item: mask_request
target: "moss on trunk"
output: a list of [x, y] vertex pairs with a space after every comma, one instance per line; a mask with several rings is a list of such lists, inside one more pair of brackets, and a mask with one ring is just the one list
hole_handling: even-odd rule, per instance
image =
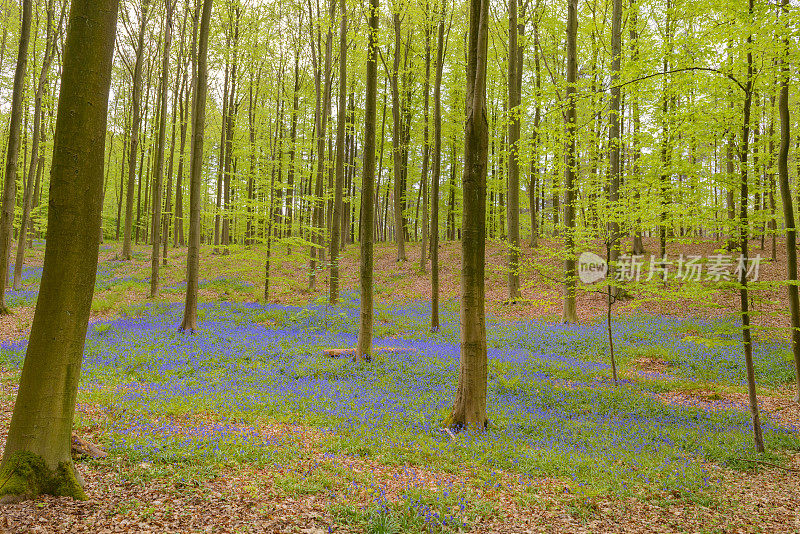
[[20, 451], [7, 458], [0, 472], [0, 502], [34, 497], [41, 494], [47, 494], [55, 496], [65, 496], [80, 500], [86, 500], [86, 495], [77, 477], [71, 462], [62, 462], [54, 469], [49, 468], [42, 457], [26, 451]]

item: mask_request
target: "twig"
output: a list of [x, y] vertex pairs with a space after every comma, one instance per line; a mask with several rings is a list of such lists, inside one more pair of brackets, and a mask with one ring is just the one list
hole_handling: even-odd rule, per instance
[[733, 458], [736, 460], [750, 462], [780, 469], [791, 472], [800, 473], [800, 469], [793, 468], [787, 467], [772, 463], [760, 460], [751, 459], [745, 458]]

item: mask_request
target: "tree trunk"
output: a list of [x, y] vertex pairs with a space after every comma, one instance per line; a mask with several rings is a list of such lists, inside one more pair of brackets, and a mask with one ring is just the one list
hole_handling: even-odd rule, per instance
[[130, 146], [128, 156], [128, 179], [126, 203], [126, 214], [123, 238], [123, 246], [121, 256], [121, 260], [131, 260], [131, 243], [133, 220], [133, 212], [134, 192], [136, 181], [136, 171], [139, 142], [139, 132], [141, 121], [141, 105], [142, 77], [144, 54], [144, 42], [147, 25], [147, 17], [150, 0], [142, 0], [141, 18], [137, 41], [136, 56], [132, 83], [133, 87], [132, 102], [132, 120], [130, 126]]
[[[21, 281], [27, 238], [27, 229], [29, 225], [30, 214], [34, 191], [34, 185], [38, 178], [38, 168], [41, 164], [40, 157], [40, 142], [45, 135], [45, 131], [40, 131], [44, 113], [42, 105], [43, 96], [48, 83], [48, 75], [55, 49], [56, 41], [55, 30], [53, 26], [54, 18], [54, 0], [49, 0], [47, 7], [47, 34], [44, 55], [41, 69], [35, 92], [34, 122], [32, 135], [31, 158], [28, 170], [28, 175], [23, 196], [23, 206], [20, 229], [18, 236], [13, 281], [13, 289], [18, 291], [21, 287]], [[58, 32], [60, 32], [61, 20], [59, 20]]]
[[[317, 254], [322, 262], [324, 255], [323, 251], [325, 242], [324, 235], [324, 178], [326, 167], [326, 146], [327, 125], [330, 108], [332, 75], [331, 77], [332, 33], [329, 27], [326, 36], [326, 40], [324, 64], [324, 89], [322, 85], [322, 72], [318, 67], [316, 75], [316, 90], [319, 109], [317, 116], [317, 123], [315, 128], [317, 145], [317, 166], [312, 215], [312, 239], [311, 256], [309, 268], [309, 287], [311, 291], [316, 288]], [[335, 11], [336, 0], [331, 0], [329, 11], [330, 19], [333, 20]]]
[[48, 215], [48, 235], [40, 291], [17, 396], [0, 470], [0, 493], [8, 500], [35, 496], [43, 493], [86, 498], [71, 458], [71, 433], [82, 359], [97, 269], [102, 206], [103, 172], [108, 103], [118, 7], [118, 0], [73, 0], [64, 48], [61, 90], [55, 134], [50, 185], [50, 207]]
[[[295, 55], [294, 78], [292, 113], [290, 133], [289, 164], [287, 175], [286, 206], [286, 213], [287, 227], [284, 235], [288, 238], [293, 237], [295, 194], [295, 175], [297, 147], [297, 129], [299, 113], [300, 81], [299, 73], [300, 55], [298, 50]], [[287, 254], [291, 256], [291, 245], [287, 245]]]
[[488, 423], [487, 414], [487, 354], [485, 312], [485, 288], [484, 284], [486, 224], [485, 218], [488, 141], [488, 125], [486, 119], [486, 80], [487, 64], [488, 18], [489, 0], [471, 0], [468, 46], [468, 59], [466, 67], [466, 110], [463, 197], [464, 214], [462, 224], [463, 231], [462, 250], [462, 269], [461, 340], [459, 382], [453, 410], [447, 422], [449, 426], [459, 428], [484, 429]]
[[[780, 81], [779, 108], [781, 136], [778, 157], [778, 178], [783, 208], [786, 231], [787, 266], [787, 286], [792, 329], [791, 336], [791, 341], [796, 374], [796, 385], [797, 389], [795, 401], [800, 403], [800, 298], [798, 298], [798, 284], [796, 238], [797, 234], [795, 217], [789, 180], [788, 165], [788, 157], [790, 142], [789, 89], [789, 71], [788, 60], [790, 47], [788, 35], [783, 40], [784, 55], [781, 60], [780, 67]], [[789, 0], [782, 0], [781, 6], [783, 18], [788, 19]]]
[[337, 111], [338, 115], [337, 122], [336, 149], [335, 186], [331, 225], [331, 230], [329, 247], [330, 269], [329, 294], [329, 303], [334, 304], [339, 300], [339, 253], [342, 225], [343, 196], [345, 155], [345, 129], [347, 125], [347, 27], [346, 4], [345, 0], [339, 0], [339, 6], [341, 19], [340, 23], [339, 64], [339, 86]]
[[393, 21], [395, 40], [393, 66], [391, 78], [393, 129], [393, 140], [394, 199], [395, 238], [397, 243], [397, 262], [403, 262], [407, 260], [405, 249], [404, 215], [403, 210], [405, 193], [402, 177], [403, 173], [402, 164], [403, 159], [402, 140], [403, 136], [402, 119], [402, 114], [399, 91], [398, 78], [400, 59], [401, 35], [401, 28], [400, 13], [396, 11], [393, 15]]
[[[632, 153], [631, 176], [639, 185], [641, 181], [639, 162], [641, 155], [641, 143], [639, 138], [641, 125], [638, 91], [631, 91], [630, 96], [632, 100], [632, 119], [633, 123], [632, 140]], [[632, 254], [637, 255], [644, 254], [644, 249], [642, 236], [641, 203], [640, 188], [637, 184], [634, 188], [634, 199], [637, 216], [636, 225], [633, 232]], [[635, 5], [636, 0], [630, 0], [630, 19], [631, 63], [637, 64], [639, 59], [639, 44], [637, 19], [638, 9]]]
[[431, 205], [431, 289], [432, 293], [431, 310], [431, 329], [434, 333], [440, 330], [439, 308], [439, 208], [442, 144], [441, 86], [442, 82], [445, 47], [445, 32], [446, 4], [443, 4], [443, 8], [438, 25], [436, 68], [434, 87], [434, 138]]
[[577, 153], [576, 142], [576, 114], [577, 50], [577, 41], [578, 25], [577, 14], [578, 0], [568, 0], [567, 37], [567, 68], [566, 111], [565, 115], [566, 123], [565, 133], [566, 137], [565, 171], [564, 226], [564, 243], [566, 256], [565, 263], [565, 274], [563, 308], [562, 318], [563, 322], [577, 323], [576, 298], [576, 291], [577, 281], [576, 276], [575, 241], [575, 205]]
[[521, 117], [522, 112], [521, 101], [523, 62], [523, 46], [518, 41], [518, 35], [524, 35], [524, 17], [521, 24], [518, 21], [517, 0], [509, 0], [509, 42], [508, 65], [508, 105], [509, 111], [508, 142], [509, 153], [508, 158], [508, 183], [507, 216], [509, 249], [508, 262], [508, 300], [512, 301], [521, 298], [519, 274], [520, 240], [519, 235], [519, 168]]
[[[611, 218], [609, 224], [609, 231], [610, 245], [608, 249], [608, 272], [607, 279], [612, 283], [615, 278], [614, 272], [620, 253], [620, 227], [621, 211], [620, 207], [621, 157], [621, 122], [620, 113], [621, 89], [619, 85], [620, 79], [622, 44], [622, 0], [613, 0], [611, 47], [612, 54], [609, 126], [609, 144], [610, 172], [609, 195]], [[609, 300], [620, 296], [620, 288], [615, 285], [609, 289]]]
[[168, 104], [169, 67], [170, 51], [172, 35], [172, 1], [166, 0], [166, 15], [162, 63], [161, 82], [160, 108], [158, 132], [152, 193], [152, 207], [153, 211], [152, 226], [151, 280], [150, 297], [156, 298], [159, 288], [159, 255], [161, 243], [162, 189], [164, 166], [167, 123], [166, 119]]
[[422, 204], [421, 239], [420, 266], [420, 272], [425, 273], [427, 269], [427, 254], [429, 246], [429, 207], [428, 176], [430, 153], [429, 126], [429, 104], [431, 57], [431, 39], [430, 16], [428, 12], [428, 5], [426, 1], [425, 8], [425, 78], [423, 88], [424, 99], [423, 114], [424, 127], [423, 136], [423, 159], [420, 180], [421, 180], [420, 197]]
[[375, 206], [374, 201], [375, 171], [375, 139], [377, 103], [377, 67], [379, 20], [379, 0], [370, 0], [368, 21], [369, 27], [369, 39], [367, 55], [366, 76], [365, 117], [362, 189], [362, 234], [360, 248], [360, 280], [361, 298], [360, 321], [356, 355], [356, 359], [370, 359], [372, 352], [373, 322], [373, 270], [374, 266], [373, 247], [374, 235], [373, 231]]
[[[753, 83], [754, 73], [752, 51], [753, 34], [749, 34], [747, 40], [747, 79], [745, 83], [742, 136], [739, 153], [740, 165], [740, 188], [739, 239], [741, 250], [741, 256], [745, 267], [740, 270], [740, 296], [742, 320], [742, 334], [745, 358], [749, 400], [752, 418], [755, 447], [757, 452], [761, 453], [765, 450], [763, 440], [757, 398], [752, 348], [747, 280], [748, 247], [748, 159], [751, 112], [751, 107], [753, 96]], [[752, 20], [754, 0], [749, 0], [749, 15]]]
[[24, 86], [28, 60], [28, 52], [30, 41], [30, 33], [32, 18], [32, 0], [23, 0], [17, 64], [15, 72], [12, 96], [8, 141], [2, 201], [2, 211], [0, 215], [0, 315], [9, 315], [10, 311], [5, 304], [5, 291], [7, 286], [10, 255], [10, 246], [13, 235], [14, 213], [16, 197], [17, 170], [20, 145], [20, 132], [23, 113]]
[[197, 67], [194, 93], [190, 179], [190, 203], [187, 263], [187, 287], [183, 320], [180, 329], [184, 331], [195, 332], [197, 328], [197, 301], [199, 281], [199, 261], [201, 230], [201, 218], [203, 150], [206, 116], [206, 103], [208, 88], [208, 80], [207, 63], [210, 22], [213, 0], [203, 0], [198, 46]]

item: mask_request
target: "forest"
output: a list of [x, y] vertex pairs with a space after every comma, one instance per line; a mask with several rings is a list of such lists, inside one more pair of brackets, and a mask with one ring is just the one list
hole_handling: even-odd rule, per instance
[[800, 528], [800, 309], [796, 220], [800, 202], [800, 7], [798, 0], [283, 0], [0, 0], [0, 170], [0, 534], [37, 532], [554, 533], [595, 532], [798, 532]]

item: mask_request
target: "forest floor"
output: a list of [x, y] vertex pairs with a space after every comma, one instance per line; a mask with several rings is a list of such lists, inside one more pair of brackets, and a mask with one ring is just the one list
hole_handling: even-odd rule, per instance
[[[561, 325], [560, 244], [550, 239], [535, 249], [523, 247], [522, 302], [505, 304], [505, 250], [497, 243], [487, 243], [487, 294], [491, 428], [485, 433], [450, 436], [439, 428], [454, 393], [457, 374], [460, 247], [448, 242], [441, 246], [442, 331], [429, 334], [429, 277], [419, 271], [419, 244], [409, 244], [409, 262], [397, 263], [393, 244], [376, 246], [376, 346], [402, 347], [410, 352], [383, 355], [367, 366], [322, 356], [325, 349], [352, 346], [357, 330], [358, 249], [352, 245], [342, 254], [342, 303], [326, 306], [327, 274], [320, 270], [314, 292], [308, 289], [307, 258], [281, 245], [274, 250], [269, 303], [263, 303], [263, 249], [235, 247], [223, 256], [204, 246], [201, 263], [200, 332], [190, 337], [177, 334], [184, 288], [185, 251], [170, 249], [158, 298], [149, 298], [149, 249], [136, 246], [132, 262], [117, 261], [118, 243], [103, 244], [76, 419], [76, 434], [108, 451], [107, 459], [81, 459], [76, 463], [86, 482], [88, 501], [43, 498], [2, 508], [0, 532], [520, 532], [800, 532], [800, 409], [792, 400], [793, 369], [787, 339], [784, 251], [778, 246], [776, 262], [763, 260], [754, 293], [756, 372], [769, 452], [759, 457], [752, 452], [741, 349], [736, 336], [737, 291], [726, 283], [642, 283], [628, 288], [630, 298], [615, 304], [613, 326], [621, 384], [610, 381], [605, 296], [584, 285], [578, 295], [579, 325]], [[0, 443], [5, 441], [41, 272], [43, 245], [32, 249], [22, 279], [24, 288], [6, 295], [14, 315], [0, 318]], [[710, 243], [670, 245], [670, 257], [725, 254]]]

